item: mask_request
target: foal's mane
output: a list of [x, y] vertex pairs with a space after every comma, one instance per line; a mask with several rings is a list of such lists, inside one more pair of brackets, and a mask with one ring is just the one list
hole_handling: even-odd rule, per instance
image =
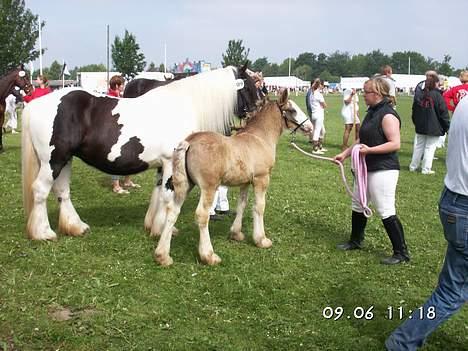
[[254, 112], [248, 120], [245, 127], [238, 133], [248, 132], [254, 129], [257, 129], [259, 124], [262, 124], [264, 119], [269, 117], [270, 113], [274, 113], [272, 110], [278, 109], [277, 103], [276, 101], [272, 101], [266, 98], [258, 102], [256, 111]]
[[163, 89], [179, 96], [183, 97], [190, 96], [193, 101], [193, 106], [196, 113], [199, 130], [221, 132], [225, 133], [230, 130], [230, 125], [232, 125], [237, 101], [237, 92], [235, 84], [236, 77], [235, 72], [236, 68], [230, 66], [225, 68], [202, 73], [181, 80], [175, 81], [170, 84], [151, 91], [149, 92], [156, 94]]

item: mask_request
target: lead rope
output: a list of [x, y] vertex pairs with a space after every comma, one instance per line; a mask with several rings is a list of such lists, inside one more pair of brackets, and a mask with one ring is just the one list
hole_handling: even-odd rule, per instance
[[356, 196], [350, 188], [347, 182], [343, 164], [341, 162], [329, 157], [315, 155], [305, 151], [298, 146], [293, 139], [291, 142], [292, 146], [302, 153], [312, 158], [330, 161], [339, 166], [343, 183], [349, 196], [359, 203], [364, 212], [362, 213], [368, 218], [372, 216], [372, 211], [367, 204], [367, 167], [365, 161], [365, 157], [361, 157], [359, 153], [360, 146], [357, 143], [353, 148], [351, 154], [351, 162], [355, 177], [358, 196]]

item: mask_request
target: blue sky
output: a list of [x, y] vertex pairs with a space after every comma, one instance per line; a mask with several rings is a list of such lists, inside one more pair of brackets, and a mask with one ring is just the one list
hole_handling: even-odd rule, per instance
[[468, 67], [468, 28], [466, 24], [468, 0], [453, 0], [445, 2], [438, 0], [347, 1], [297, 0], [235, 0], [231, 1], [211, 0], [167, 0], [163, 1], [131, 0], [77, 0], [73, 1], [55, 0], [26, 0], [26, 7], [46, 22], [43, 32], [43, 47], [47, 49], [43, 58], [44, 66], [48, 66], [54, 60], [65, 60], [71, 68], [92, 63], [106, 63], [106, 26], [110, 25], [111, 43], [116, 35], [123, 37], [125, 29], [134, 34], [148, 63], [152, 61], [158, 65], [164, 61], [164, 43], [167, 43], [167, 62], [169, 66], [186, 59], [207, 61], [219, 67], [229, 39], [242, 39], [246, 48], [250, 48], [249, 58], [253, 60], [266, 56], [270, 62], [280, 63], [291, 54], [293, 58], [302, 52], [331, 53], [337, 50], [352, 54], [365, 53], [378, 49], [388, 54], [397, 51], [414, 50], [441, 62], [446, 53], [452, 57], [451, 64], [456, 68]]

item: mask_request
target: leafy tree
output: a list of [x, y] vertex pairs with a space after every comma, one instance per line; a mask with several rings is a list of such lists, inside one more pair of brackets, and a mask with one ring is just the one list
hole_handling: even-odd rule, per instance
[[308, 52], [306, 52], [298, 55], [298, 56], [295, 60], [295, 66], [297, 67], [305, 65], [309, 66], [311, 69], [315, 66], [316, 62], [316, 55], [312, 53]]
[[223, 67], [229, 66], [231, 65], [236, 66], [240, 66], [247, 62], [248, 62], [248, 56], [250, 49], [246, 50], [243, 45], [243, 40], [229, 40], [227, 49], [225, 54], [222, 54], [223, 61], [221, 62]]
[[165, 67], [163, 63], [162, 62], [159, 66], [159, 72], [165, 72]]
[[295, 65], [295, 61], [296, 60], [287, 58], [279, 65], [278, 70], [278, 75], [281, 76], [288, 76], [289, 74], [289, 66], [290, 64], [291, 74], [294, 72]]
[[454, 70], [452, 66], [450, 65], [451, 57], [450, 55], [446, 54], [444, 57], [443, 62], [437, 67], [437, 71], [441, 74], [448, 76], [452, 75]]
[[61, 74], [63, 65], [58, 62], [59, 61], [54, 60], [50, 66], [48, 70], [47, 75], [48, 79], [52, 80], [56, 80], [61, 79]]
[[146, 70], [148, 72], [157, 72], [158, 70], [158, 66], [157, 68], [154, 62], [151, 62], [148, 66]]
[[278, 64], [274, 63], [273, 63], [266, 66], [262, 70], [264, 78], [266, 76], [278, 76], [279, 74], [279, 68]]
[[327, 70], [325, 70], [319, 74], [320, 79], [323, 81], [334, 82], [339, 82], [341, 77], [333, 75]]
[[[2, 74], [10, 68], [14, 66], [34, 60], [39, 57], [39, 50], [34, 49], [39, 33], [38, 15], [33, 15], [30, 10], [25, 8], [25, 4], [24, 0], [1, 0], [0, 5], [0, 73]], [[42, 22], [40, 27], [44, 27], [44, 22]]]
[[367, 76], [371, 77], [377, 73], [380, 73], [381, 67], [383, 66], [391, 63], [390, 57], [383, 53], [379, 50], [374, 50], [371, 52], [366, 54], [365, 56], [367, 61], [364, 74]]
[[254, 61], [252, 65], [252, 70], [256, 71], [254, 72], [259, 72], [259, 71], [263, 72], [266, 67], [270, 65], [269, 64], [267, 58], [268, 57], [263, 57]]
[[104, 72], [108, 70], [104, 64], [88, 64], [90, 65], [81, 66], [79, 69], [79, 71], [84, 72]]
[[327, 61], [327, 65], [326, 69], [333, 75], [338, 76], [344, 76], [349, 74], [349, 69], [348, 65], [350, 60], [349, 52], [344, 52], [336, 51], [329, 55]]
[[312, 77], [312, 69], [310, 65], [304, 64], [300, 66], [299, 66], [294, 69], [293, 75], [303, 80], [310, 81], [311, 81]]
[[115, 37], [111, 50], [112, 54], [112, 59], [115, 70], [119, 71], [127, 79], [133, 78], [137, 73], [143, 70], [146, 64], [144, 54], [139, 52], [140, 48], [134, 35], [125, 30], [125, 34], [122, 40], [119, 36]]

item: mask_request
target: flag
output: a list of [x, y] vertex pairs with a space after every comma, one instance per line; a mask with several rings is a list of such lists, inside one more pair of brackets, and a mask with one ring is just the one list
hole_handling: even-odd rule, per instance
[[64, 61], [62, 69], [61, 76], [66, 76], [64, 75], [69, 76], [70, 74], [70, 72], [68, 70], [67, 65]]

